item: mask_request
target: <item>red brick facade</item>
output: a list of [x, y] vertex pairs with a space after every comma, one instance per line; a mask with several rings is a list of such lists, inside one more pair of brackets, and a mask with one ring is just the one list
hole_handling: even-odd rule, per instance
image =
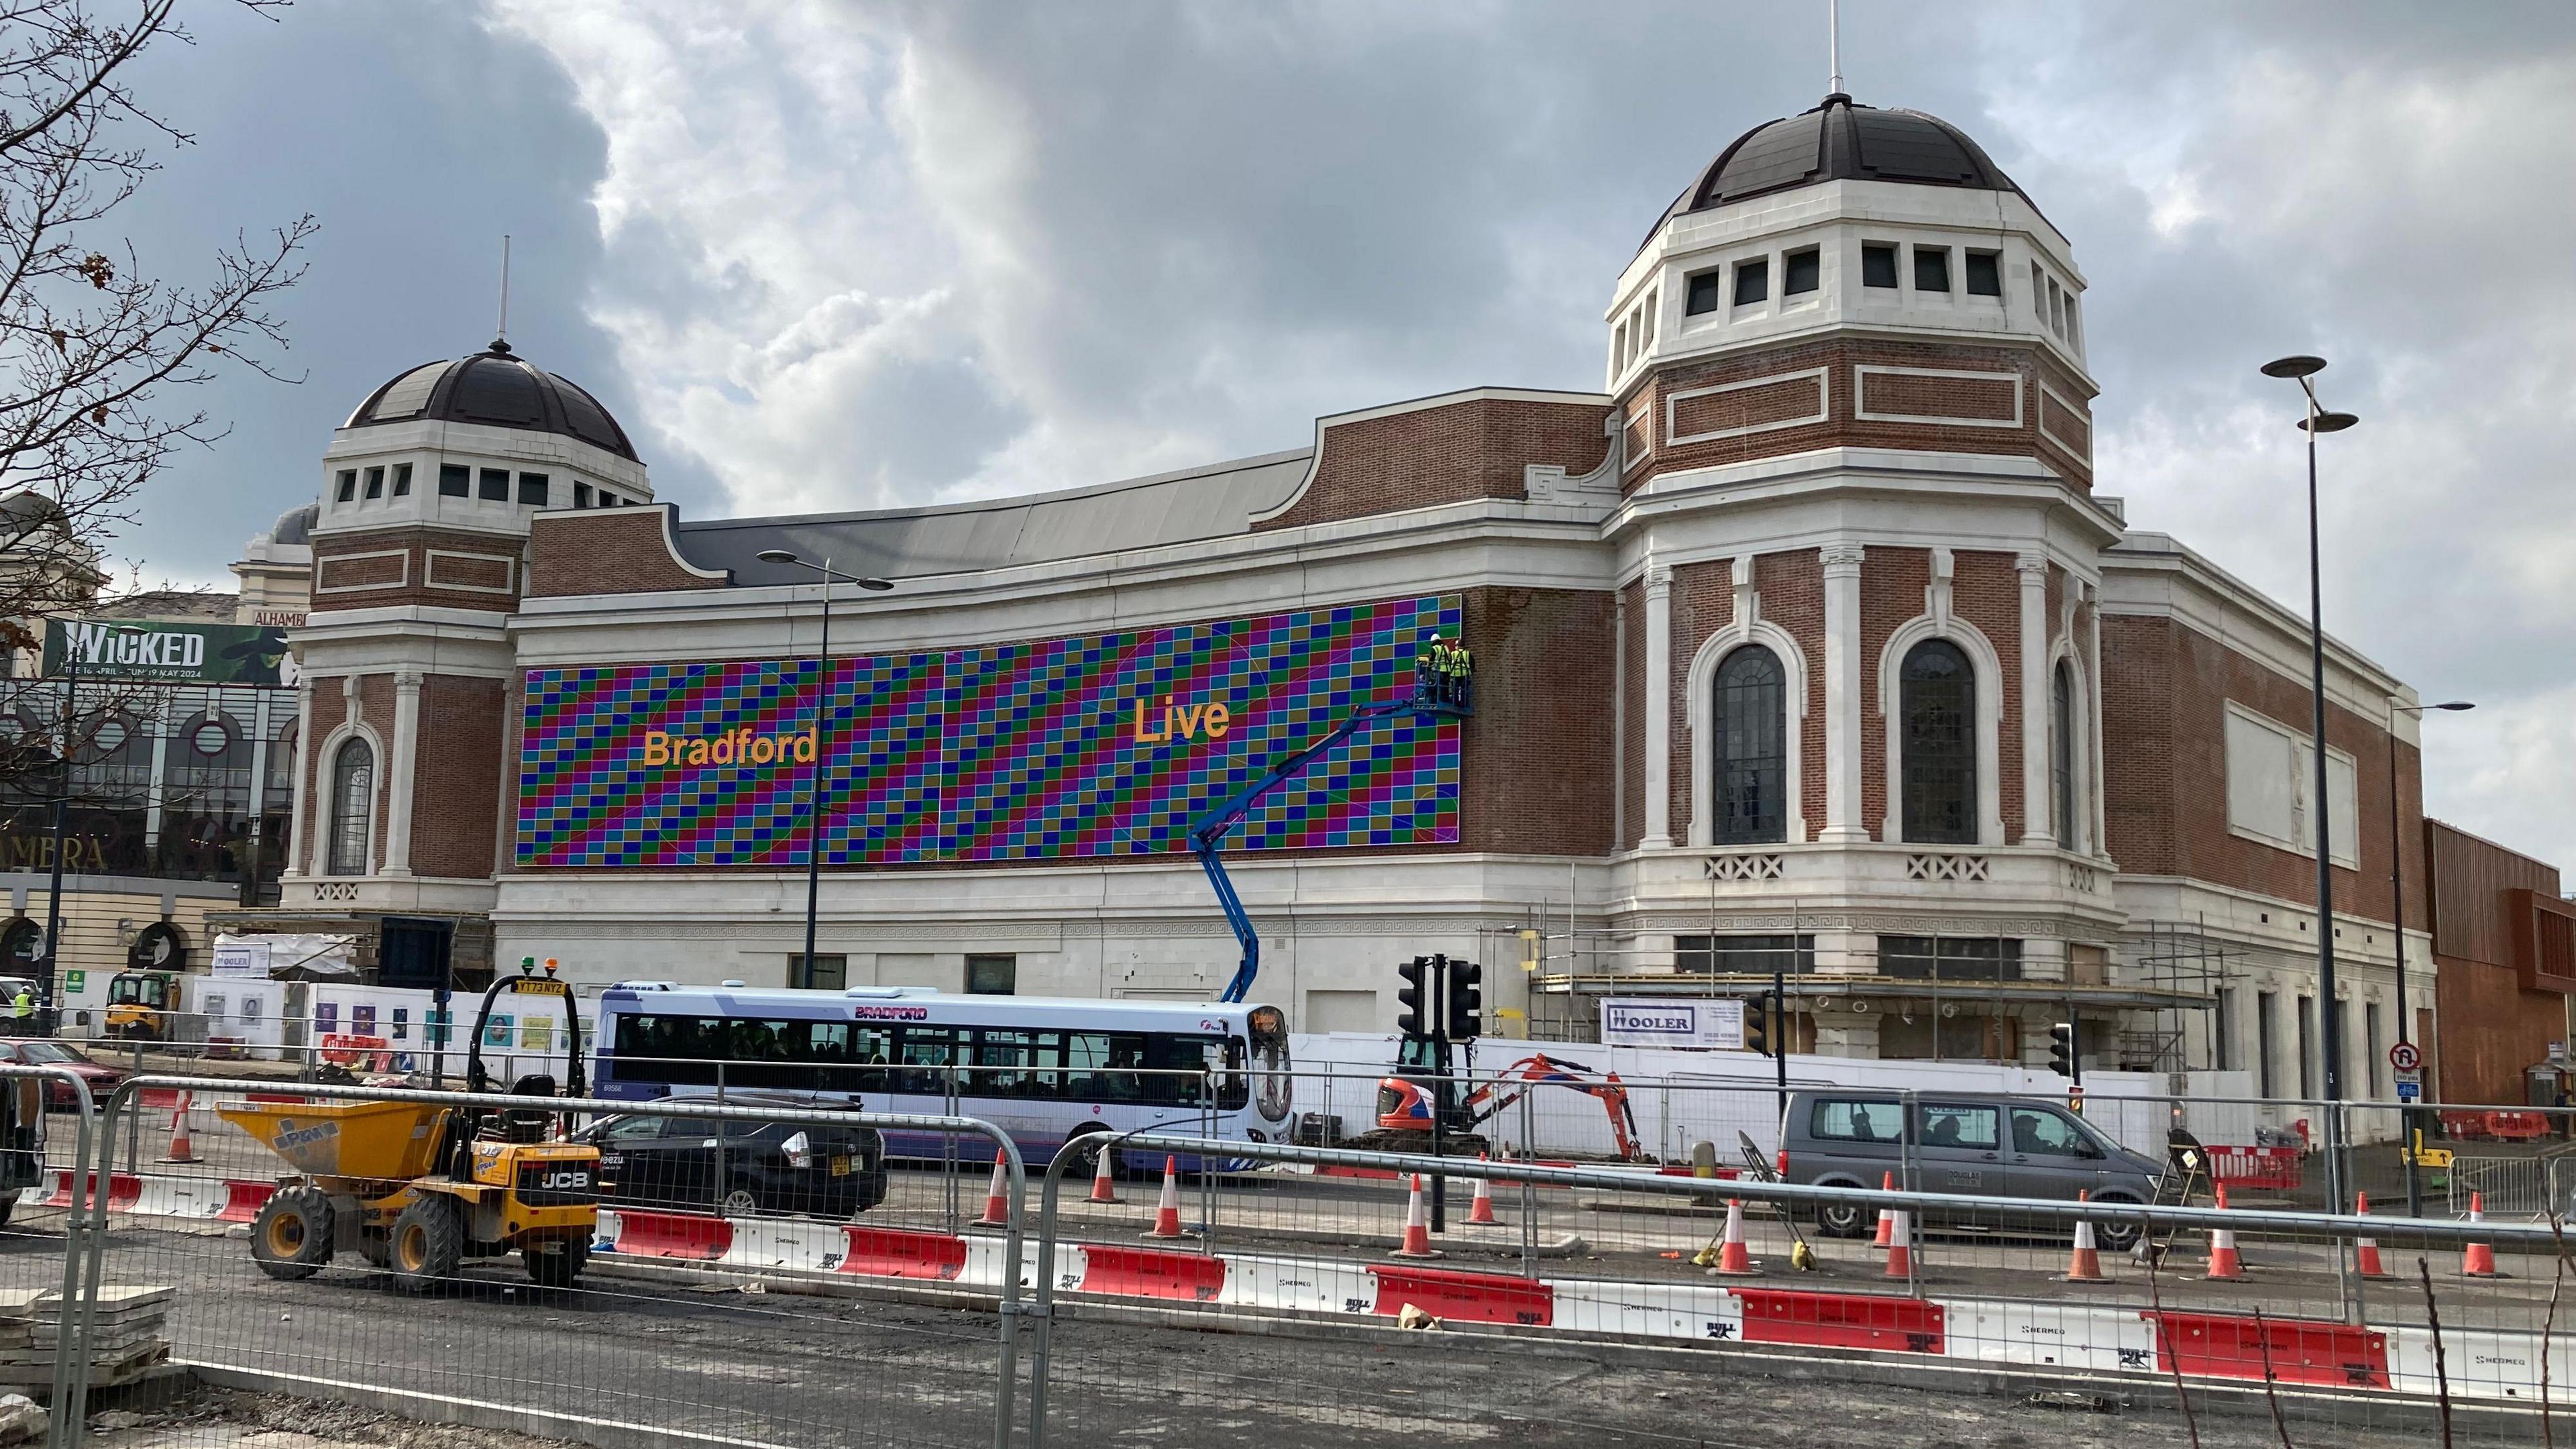
[[[2312, 711], [2307, 687], [2168, 617], [2109, 614], [2101, 620], [2104, 654], [2105, 806], [2110, 853], [2125, 873], [2190, 877], [2312, 908], [2316, 890], [2314, 858], [2230, 832], [2227, 813], [2226, 704], [2230, 700], [2306, 735]], [[2334, 868], [2336, 911], [2384, 923], [2391, 920], [2388, 743], [2383, 724], [2335, 705], [2328, 710], [2328, 742], [2356, 760], [2358, 870]], [[2403, 831], [2409, 920], [2424, 921], [2422, 844]], [[2420, 778], [2415, 750], [2397, 745], [2402, 817], [2420, 819]]]
[[1603, 428], [1608, 409], [1595, 402], [1473, 398], [1326, 426], [1310, 482], [1284, 513], [1255, 527], [1287, 528], [1486, 498], [1525, 499], [1524, 468], [1531, 464], [1562, 466], [1571, 476], [1599, 468], [1609, 444]]
[[1620, 643], [1620, 672], [1624, 737], [1619, 744], [1624, 782], [1618, 835], [1620, 848], [1633, 848], [1644, 838], [1644, 763], [1645, 716], [1644, 665], [1646, 660], [1644, 589], [1642, 583], [1631, 582], [1619, 594], [1625, 630]]
[[505, 536], [412, 526], [325, 535], [315, 542], [314, 612], [420, 605], [506, 613], [518, 604], [522, 548], [518, 540]]
[[[1841, 446], [2000, 454], [2037, 458], [2082, 491], [2091, 488], [2091, 464], [2079, 453], [2042, 445], [2041, 383], [2081, 408], [2093, 391], [2037, 345], [1982, 345], [1832, 338], [1672, 364], [1650, 372], [1621, 401], [1621, 408], [1653, 429], [1651, 462], [1637, 467], [1633, 436], [1626, 488], [1658, 473], [1729, 464]], [[2060, 406], [2055, 426], [2060, 436], [2089, 434], [2089, 419]], [[1828, 396], [1821, 410], [1814, 399], [1820, 379]], [[1920, 374], [2010, 374], [2012, 382], [1981, 376]], [[1866, 372], [1864, 368], [1916, 369], [1909, 373]], [[1734, 435], [1675, 442], [1713, 431]]]
[[613, 594], [723, 588], [727, 579], [707, 576], [673, 554], [668, 529], [669, 505], [543, 514], [533, 519], [529, 549], [528, 590], [531, 597]]
[[431, 674], [424, 678], [420, 703], [421, 721], [413, 790], [410, 868], [416, 876], [480, 879], [492, 874], [504, 759], [503, 720], [507, 690], [503, 680]]
[[1814, 549], [1758, 555], [1753, 579], [1760, 595], [1761, 617], [1792, 636], [1804, 657], [1807, 700], [1800, 731], [1802, 813], [1811, 835], [1822, 829], [1826, 816], [1826, 748], [1832, 728], [1825, 706], [1825, 666], [1824, 584], [1821, 557]]
[[1676, 843], [1691, 839], [1696, 737], [1692, 727], [1690, 666], [1707, 640], [1733, 622], [1732, 561], [1722, 560], [1677, 566], [1672, 571], [1669, 683], [1672, 732], [1669, 779], [1669, 830]]

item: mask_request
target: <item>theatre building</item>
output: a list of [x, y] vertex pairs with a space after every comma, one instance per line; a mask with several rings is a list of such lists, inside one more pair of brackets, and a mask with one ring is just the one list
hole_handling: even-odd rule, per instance
[[[1319, 419], [1301, 446], [1193, 469], [943, 508], [698, 521], [660, 503], [631, 436], [586, 393], [501, 346], [405, 371], [361, 399], [324, 454], [300, 681], [302, 758], [281, 920], [365, 932], [447, 921], [503, 959], [553, 955], [580, 982], [630, 978], [1204, 999], [1227, 983], [1240, 953], [1184, 836], [1191, 819], [1363, 705], [1403, 697], [1433, 636], [1461, 637], [1474, 656], [1472, 716], [1379, 723], [1269, 794], [1231, 837], [1225, 860], [1263, 942], [1255, 997], [1285, 1006], [1299, 1030], [1390, 1030], [1398, 960], [1432, 950], [1480, 960], [1509, 1032], [1588, 1039], [1603, 998], [1745, 995], [1785, 970], [1797, 1046], [1855, 1056], [2044, 1061], [2048, 1022], [2080, 1017], [2091, 1062], [2159, 1070], [2259, 1064], [2285, 1092], [2315, 1081], [2317, 819], [2326, 806], [2348, 1091], [2381, 1091], [2397, 1018], [2391, 829], [2404, 850], [2413, 1010], [2432, 1008], [2412, 692], [2355, 649], [2328, 644], [2329, 799], [2312, 799], [2306, 623], [2096, 489], [2084, 274], [2069, 241], [1972, 140], [1935, 118], [1835, 98], [1737, 139], [1683, 189], [1609, 288], [1597, 392], [1470, 386]], [[819, 951], [802, 959], [809, 838], [820, 787]], [[833, 590], [828, 639], [816, 577], [779, 550], [895, 587]]]

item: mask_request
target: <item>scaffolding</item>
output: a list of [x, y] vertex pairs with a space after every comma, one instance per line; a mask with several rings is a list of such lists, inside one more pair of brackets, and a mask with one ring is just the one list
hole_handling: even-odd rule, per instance
[[[2189, 924], [2149, 920], [2143, 948], [2127, 969], [2145, 985], [2170, 994], [2175, 1005], [2145, 1016], [2150, 1025], [2124, 1033], [2120, 1053], [2125, 1069], [2173, 1072], [2194, 1069], [2189, 1057], [2188, 1026], [2192, 1014], [2207, 1017], [2217, 1010], [2221, 990], [2230, 977], [2231, 961], [2240, 966], [2243, 951], [2208, 935], [2204, 915]], [[2204, 1041], [2209, 1048], [2204, 1068], [2221, 1069], [2236, 1065], [2226, 1060], [2226, 1023], [2205, 1021]]]

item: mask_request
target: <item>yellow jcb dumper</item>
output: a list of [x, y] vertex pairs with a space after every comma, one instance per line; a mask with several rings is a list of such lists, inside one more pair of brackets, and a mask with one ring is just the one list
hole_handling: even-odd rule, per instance
[[[599, 1151], [591, 1145], [553, 1140], [560, 1113], [534, 1108], [486, 1109], [466, 1098], [456, 1107], [407, 1102], [223, 1103], [217, 1110], [299, 1169], [270, 1196], [252, 1226], [252, 1257], [266, 1273], [281, 1280], [310, 1277], [342, 1250], [355, 1249], [413, 1292], [455, 1274], [463, 1261], [521, 1252], [529, 1276], [542, 1286], [569, 1287], [582, 1271], [596, 1230]], [[483, 998], [470, 1041], [466, 1075], [468, 1093], [492, 1092], [480, 1045], [496, 998], [503, 991], [564, 998], [569, 1056], [563, 1097], [586, 1095], [578, 1014], [550, 959], [546, 975], [499, 976]], [[556, 1097], [558, 1083], [549, 1075], [531, 1075], [511, 1084], [512, 1096]]]

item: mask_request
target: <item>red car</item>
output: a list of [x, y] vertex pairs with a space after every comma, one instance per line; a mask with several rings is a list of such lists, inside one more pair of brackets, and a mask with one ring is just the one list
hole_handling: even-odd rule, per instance
[[[33, 1066], [62, 1066], [79, 1076], [87, 1086], [94, 1103], [100, 1103], [130, 1075], [126, 1071], [89, 1058], [77, 1048], [57, 1041], [0, 1039], [0, 1062]], [[57, 1079], [49, 1079], [46, 1086], [48, 1109], [60, 1111], [74, 1110], [76, 1106], [72, 1086]]]

